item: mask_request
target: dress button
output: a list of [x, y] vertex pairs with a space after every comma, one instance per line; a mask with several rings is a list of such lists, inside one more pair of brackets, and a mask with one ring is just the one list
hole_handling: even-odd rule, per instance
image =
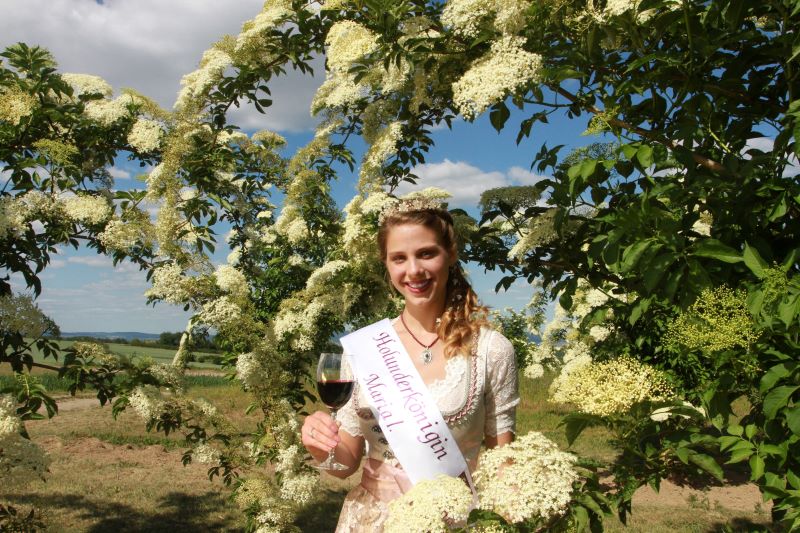
[[387, 450], [383, 452], [383, 457], [388, 460], [394, 459], [395, 457], [393, 453], [391, 451]]
[[378, 439], [381, 444], [388, 445], [388, 440], [386, 438], [382, 437]]
[[382, 431], [379, 425], [375, 424], [377, 425], [372, 426], [372, 431], [376, 433], [382, 433]]

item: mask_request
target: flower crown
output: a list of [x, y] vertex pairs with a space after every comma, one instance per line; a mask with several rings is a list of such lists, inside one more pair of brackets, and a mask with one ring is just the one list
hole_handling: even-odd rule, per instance
[[408, 197], [394, 201], [385, 206], [381, 211], [378, 218], [379, 225], [382, 225], [386, 219], [396, 216], [402, 213], [420, 211], [426, 211], [430, 210], [437, 211], [446, 211], [445, 204], [439, 199], [419, 195], [421, 196]]

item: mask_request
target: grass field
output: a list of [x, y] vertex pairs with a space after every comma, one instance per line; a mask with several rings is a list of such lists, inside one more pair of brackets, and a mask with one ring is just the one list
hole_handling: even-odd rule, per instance
[[[180, 457], [184, 447], [180, 435], [167, 436], [146, 432], [140, 419], [127, 411], [114, 421], [108, 407], [100, 409], [91, 400], [73, 400], [62, 403], [61, 413], [54, 419], [27, 423], [32, 438], [49, 452], [53, 460], [47, 483], [35, 483], [23, 490], [7, 494], [0, 487], [0, 497], [22, 509], [41, 507], [51, 532], [132, 532], [237, 531], [243, 528], [244, 516], [228, 498], [229, 491], [216, 479], [209, 483], [204, 465], [181, 466]], [[722, 531], [726, 523], [736, 532], [766, 525], [770, 514], [759, 503], [758, 492], [752, 487], [716, 488], [703, 492], [665, 486], [659, 495], [645, 490], [634, 498], [634, 514], [627, 528], [614, 519], [607, 520], [607, 532], [627, 531], [639, 533]], [[522, 378], [521, 389], [523, 400], [518, 412], [518, 432], [524, 433], [536, 429], [566, 447], [562, 429], [557, 427], [562, 411], [546, 401], [547, 382]], [[197, 382], [189, 393], [213, 402], [246, 432], [254, 428], [259, 418], [242, 414], [250, 399], [238, 387], [219, 376], [194, 376], [207, 380]], [[301, 515], [297, 524], [303, 532], [333, 532], [341, 503], [348, 489], [358, 482], [357, 477], [342, 481], [324, 475], [320, 501]], [[585, 433], [572, 450], [581, 454], [602, 459], [612, 458], [613, 452], [603, 431], [595, 430]]]

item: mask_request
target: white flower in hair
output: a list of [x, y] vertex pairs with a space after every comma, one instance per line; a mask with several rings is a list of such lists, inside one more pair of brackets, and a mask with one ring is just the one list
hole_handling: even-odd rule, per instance
[[379, 223], [382, 224], [387, 218], [408, 212], [430, 210], [441, 210], [446, 211], [446, 203], [443, 201], [451, 197], [451, 194], [444, 190], [436, 187], [429, 187], [422, 190], [413, 192], [406, 195], [393, 201], [386, 202], [379, 216]]

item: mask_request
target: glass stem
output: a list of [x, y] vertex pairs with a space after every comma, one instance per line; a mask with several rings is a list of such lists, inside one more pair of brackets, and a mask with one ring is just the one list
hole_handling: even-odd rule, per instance
[[[328, 458], [326, 462], [326, 463], [330, 464], [335, 461], [334, 460], [335, 452], [336, 447], [335, 447], [328, 452]], [[336, 422], [336, 416], [337, 410], [331, 410], [331, 417], [333, 420], [335, 424]]]

